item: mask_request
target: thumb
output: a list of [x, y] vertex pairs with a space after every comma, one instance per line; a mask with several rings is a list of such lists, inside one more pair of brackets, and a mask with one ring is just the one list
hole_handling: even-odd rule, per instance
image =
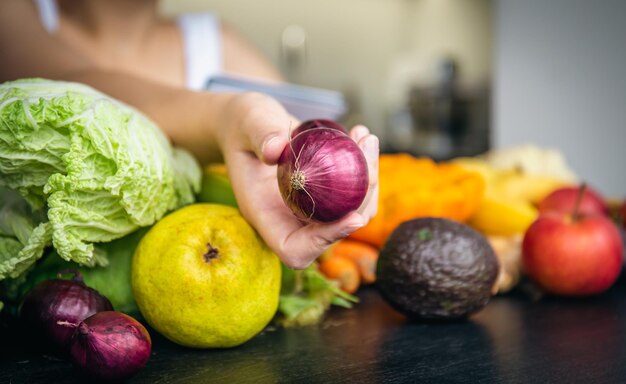
[[275, 100], [268, 97], [258, 95], [258, 97], [251, 102], [252, 106], [246, 114], [243, 124], [243, 131], [248, 140], [248, 149], [254, 152], [257, 158], [268, 165], [272, 165], [277, 163], [284, 149], [288, 143], [290, 131], [297, 126], [297, 122], [293, 117], [289, 115], [282, 105]]
[[259, 159], [268, 165], [272, 165], [277, 163], [284, 149], [288, 144], [288, 135], [284, 132], [272, 132], [263, 137], [259, 145], [253, 145], [254, 151]]

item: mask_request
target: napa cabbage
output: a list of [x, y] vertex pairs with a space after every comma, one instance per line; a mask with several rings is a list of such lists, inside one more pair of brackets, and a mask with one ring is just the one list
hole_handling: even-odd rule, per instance
[[110, 242], [152, 224], [168, 212], [193, 201], [200, 187], [201, 171], [194, 158], [186, 152], [173, 147], [155, 123], [133, 108], [83, 84], [42, 79], [25, 79], [0, 84], [0, 279], [17, 278], [30, 268], [43, 254], [46, 248], [52, 247], [61, 259], [88, 266], [107, 266], [106, 252], [100, 252], [93, 244]]

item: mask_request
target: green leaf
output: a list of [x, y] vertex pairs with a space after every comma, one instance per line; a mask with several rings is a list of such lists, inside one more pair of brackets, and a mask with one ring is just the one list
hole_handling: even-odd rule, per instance
[[331, 304], [337, 306], [342, 307], [348, 309], [352, 308], [353, 304], [353, 302], [348, 300], [337, 296], [332, 299]]
[[41, 215], [31, 210], [27, 202], [16, 193], [0, 187], [0, 200], [2, 204], [0, 208], [0, 280], [7, 278], [16, 278], [30, 268], [43, 254], [45, 248], [50, 245], [52, 232], [49, 223], [40, 222]]
[[293, 295], [285, 296], [281, 295], [279, 303], [279, 311], [282, 315], [278, 320], [279, 324], [285, 327], [289, 327], [313, 325], [319, 323], [328, 307], [326, 303], [311, 298]]
[[281, 325], [286, 327], [312, 325], [320, 322], [331, 305], [335, 305], [345, 308], [351, 308], [353, 303], [358, 302], [358, 298], [345, 292], [339, 288], [337, 284], [329, 280], [319, 272], [317, 264], [313, 263], [304, 270], [294, 270], [287, 267], [283, 264], [282, 282], [277, 321]]

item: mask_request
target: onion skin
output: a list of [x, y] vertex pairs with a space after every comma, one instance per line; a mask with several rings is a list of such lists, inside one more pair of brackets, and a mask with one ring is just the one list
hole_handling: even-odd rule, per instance
[[56, 279], [44, 281], [33, 288], [24, 298], [20, 307], [20, 318], [29, 326], [49, 340], [58, 351], [62, 352], [67, 351], [69, 344], [75, 329], [81, 321], [94, 314], [101, 311], [109, 311], [113, 309], [111, 302], [95, 290], [85, 285], [78, 271], [72, 271], [76, 276], [71, 280]]
[[312, 119], [314, 120], [309, 120], [301, 123], [296, 129], [291, 132], [291, 136], [292, 140], [297, 134], [310, 129], [322, 127], [335, 129], [344, 133], [348, 134], [347, 129], [341, 124], [335, 121], [326, 119]]
[[80, 323], [71, 341], [70, 355], [73, 363], [87, 375], [99, 380], [110, 381], [119, 381], [128, 379], [137, 373], [145, 366], [151, 355], [152, 342], [149, 333], [143, 325], [133, 318], [120, 312], [112, 311], [98, 312]]
[[315, 127], [302, 130], [292, 138], [279, 159], [277, 174], [279, 188], [284, 201], [297, 217], [305, 221], [321, 222], [325, 223], [335, 221], [355, 210], [362, 204], [368, 189], [369, 179], [367, 163], [364, 154], [355, 142], [344, 132], [335, 128]]

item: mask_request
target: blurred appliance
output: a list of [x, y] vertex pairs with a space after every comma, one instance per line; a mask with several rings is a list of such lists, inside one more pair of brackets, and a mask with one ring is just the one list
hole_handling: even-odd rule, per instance
[[205, 89], [214, 92], [229, 92], [240, 93], [250, 91], [262, 93], [271, 96], [281, 103], [289, 113], [300, 120], [317, 119], [328, 119], [341, 121], [348, 109], [347, 103], [344, 96], [341, 92], [318, 88], [287, 83], [272, 83], [262, 82], [247, 78], [228, 76], [217, 76], [209, 79]]
[[458, 65], [452, 58], [443, 58], [437, 66], [435, 79], [430, 85], [414, 86], [408, 91], [407, 112], [404, 122], [411, 129], [406, 129], [404, 134], [411, 144], [404, 144], [399, 150], [408, 151], [418, 156], [427, 156], [437, 160], [446, 160], [454, 157], [475, 155], [487, 151], [490, 145], [489, 138], [489, 96], [487, 87], [462, 87], [458, 80]]

